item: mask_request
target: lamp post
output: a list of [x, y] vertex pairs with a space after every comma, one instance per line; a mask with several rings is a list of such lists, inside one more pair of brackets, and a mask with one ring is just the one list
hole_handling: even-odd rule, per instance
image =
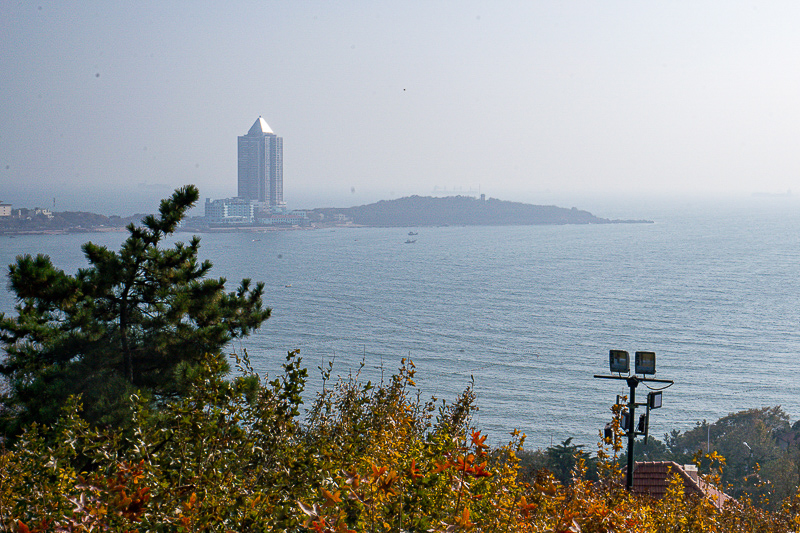
[[[636, 403], [636, 389], [641, 382], [649, 382], [664, 383], [671, 387], [674, 381], [645, 377], [656, 373], [655, 367], [656, 361], [655, 352], [635, 352], [635, 370], [632, 376], [630, 372], [630, 359], [628, 351], [618, 350], [609, 350], [609, 365], [611, 374], [616, 373], [618, 375], [594, 375], [594, 378], [606, 379], [625, 380], [629, 388], [629, 398], [627, 416], [623, 425], [628, 440], [626, 482], [626, 489], [630, 491], [633, 485], [634, 451], [636, 435], [644, 435], [646, 444], [649, 427], [649, 418], [650, 410], [662, 407], [662, 391], [655, 391], [648, 393], [647, 403]], [[635, 426], [634, 420], [635, 408], [638, 406], [647, 408], [646, 413], [640, 421], [639, 426]]]
[[752, 461], [753, 451], [749, 444], [743, 440], [742, 444], [748, 449], [749, 453], [749, 454], [746, 467], [745, 478], [749, 475], [750, 471], [750, 465]]

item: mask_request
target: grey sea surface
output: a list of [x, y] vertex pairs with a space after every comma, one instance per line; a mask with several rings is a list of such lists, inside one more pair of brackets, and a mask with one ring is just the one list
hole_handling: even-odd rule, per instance
[[[658, 378], [675, 380], [675, 385], [664, 391], [663, 408], [652, 413], [650, 433], [659, 438], [672, 429], [688, 430], [698, 421], [715, 419], [742, 409], [781, 405], [795, 422], [800, 415], [800, 204], [793, 198], [768, 198], [718, 204], [703, 202], [651, 206], [643, 211], [588, 209], [599, 216], [614, 218], [650, 218], [655, 224], [578, 225], [507, 227], [369, 228], [202, 235], [201, 256], [214, 262], [213, 275], [226, 277], [231, 291], [244, 276], [266, 283], [265, 301], [274, 314], [258, 332], [230, 347], [247, 350], [258, 373], [276, 377], [288, 351], [298, 348], [309, 371], [308, 400], [322, 384], [316, 369], [334, 360], [334, 375], [347, 376], [362, 367], [361, 379], [388, 380], [405, 357], [414, 361], [422, 394], [452, 401], [474, 380], [479, 408], [473, 423], [499, 445], [515, 427], [527, 434], [527, 448], [545, 447], [571, 437], [592, 451], [617, 394], [627, 393], [624, 382], [594, 379], [593, 374], [608, 374], [608, 349], [656, 351]], [[89, 240], [117, 249], [125, 233], [0, 237], [0, 263], [7, 265], [20, 253], [47, 253], [58, 267], [72, 274], [85, 263], [79, 245]], [[13, 313], [13, 296], [6, 290], [0, 291], [0, 311]], [[418, 233], [414, 243], [406, 243], [410, 229]], [[637, 391], [640, 398], [648, 391], [642, 384]], [[175, 240], [189, 240], [189, 234], [179, 234]]]

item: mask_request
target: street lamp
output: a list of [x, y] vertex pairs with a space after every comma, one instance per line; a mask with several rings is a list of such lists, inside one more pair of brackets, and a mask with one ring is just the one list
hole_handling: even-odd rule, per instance
[[[635, 403], [635, 390], [641, 382], [650, 382], [665, 383], [668, 387], [675, 383], [671, 380], [667, 380], [644, 377], [650, 375], [654, 375], [656, 371], [655, 366], [656, 359], [655, 352], [643, 351], [635, 352], [635, 373], [630, 376], [630, 359], [628, 351], [618, 350], [609, 350], [609, 365], [611, 373], [616, 373], [618, 375], [595, 375], [594, 378], [625, 380], [630, 389], [629, 400], [622, 427], [628, 438], [626, 489], [631, 490], [633, 485], [634, 445], [636, 435], [644, 435], [646, 444], [649, 428], [649, 420], [650, 410], [660, 408], [662, 404], [662, 391], [652, 391], [648, 393], [647, 403]], [[634, 413], [637, 406], [646, 407], [646, 413], [641, 417], [638, 425], [634, 424]], [[604, 435], [608, 434], [607, 430]]]
[[749, 450], [749, 454], [747, 462], [746, 472], [745, 476], [748, 476], [750, 471], [750, 466], [753, 454], [753, 450], [747, 442], [743, 441], [742, 444]]

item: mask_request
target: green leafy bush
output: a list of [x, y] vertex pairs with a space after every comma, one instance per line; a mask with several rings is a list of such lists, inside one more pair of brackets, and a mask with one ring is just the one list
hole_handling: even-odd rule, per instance
[[587, 479], [585, 458], [578, 452], [568, 483], [561, 483], [544, 469], [522, 481], [519, 456], [523, 451], [524, 436], [514, 431], [507, 445], [489, 449], [485, 436], [471, 425], [474, 396], [470, 386], [451, 403], [423, 401], [414, 383], [415, 367], [409, 360], [385, 383], [362, 382], [357, 374], [330, 384], [330, 370], [323, 374], [326, 385], [306, 410], [302, 404], [307, 374], [296, 351], [288, 355], [282, 375], [265, 382], [251, 370], [245, 353], [238, 361], [239, 375], [229, 382], [221, 378], [219, 357], [205, 359], [186, 396], [172, 399], [156, 410], [136, 395], [131, 396], [133, 415], [129, 431], [91, 426], [80, 417], [80, 402], [74, 398], [64, 407], [58, 422], [48, 428], [33, 423], [13, 446], [0, 455], [0, 524], [11, 531], [458, 531], [793, 531], [800, 522], [800, 501], [796, 496], [775, 512], [755, 508], [745, 500], [720, 511], [707, 500], [684, 495], [682, 483], [673, 482], [667, 498], [658, 501], [629, 494], [621, 487], [616, 462], [621, 446], [619, 435], [599, 448], [598, 481]]

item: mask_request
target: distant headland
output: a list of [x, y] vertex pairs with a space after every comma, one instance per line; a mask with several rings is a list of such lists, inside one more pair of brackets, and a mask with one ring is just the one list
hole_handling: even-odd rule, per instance
[[[261, 212], [251, 209], [251, 217], [211, 218], [207, 216], [188, 219], [183, 226], [182, 231], [211, 232], [226, 231], [258, 231], [296, 229], [312, 229], [316, 227], [343, 226], [401, 227], [460, 226], [543, 225], [638, 223], [653, 223], [647, 220], [614, 220], [597, 217], [586, 210], [519, 203], [491, 198], [463, 196], [433, 197], [412, 196], [391, 200], [384, 200], [370, 204], [345, 208], [319, 208], [307, 210], [273, 212], [269, 211]], [[0, 235], [43, 234], [56, 234], [82, 232], [121, 231], [127, 224], [140, 221], [146, 215], [139, 214], [128, 217], [108, 216], [85, 212], [54, 212], [38, 209], [9, 209], [0, 218]]]
[[501, 200], [492, 198], [486, 199], [483, 195], [479, 198], [464, 196], [432, 197], [413, 196], [347, 208], [323, 208], [310, 210], [306, 212], [310, 222], [348, 221], [359, 226], [396, 227], [413, 227], [459, 225], [480, 225], [484, 226], [517, 225], [609, 224], [614, 223], [653, 223], [647, 220], [612, 220], [598, 217], [586, 211], [575, 208], [570, 209], [554, 206], [535, 205]]

